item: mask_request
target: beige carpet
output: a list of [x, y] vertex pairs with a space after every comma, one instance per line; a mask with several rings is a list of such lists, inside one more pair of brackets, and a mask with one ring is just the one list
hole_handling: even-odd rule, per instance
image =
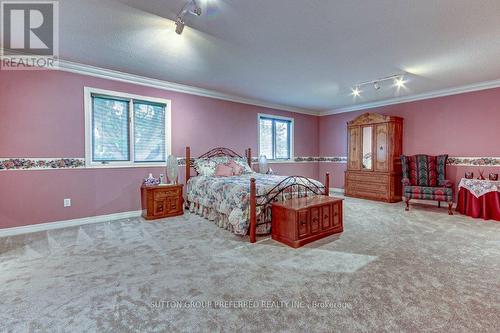
[[415, 206], [407, 214], [399, 203], [393, 205], [350, 199], [345, 203], [345, 232], [339, 237], [335, 236], [295, 251], [265, 238], [254, 246], [194, 215], [148, 223], [138, 219], [117, 221], [74, 228], [0, 239], [0, 332], [247, 332], [500, 332], [500, 223], [476, 220], [461, 216], [449, 217], [444, 209]]

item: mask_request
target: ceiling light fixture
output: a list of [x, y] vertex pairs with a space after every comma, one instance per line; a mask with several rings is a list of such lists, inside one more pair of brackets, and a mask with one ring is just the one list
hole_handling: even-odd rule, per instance
[[200, 16], [202, 15], [202, 11], [201, 7], [197, 4], [196, 0], [189, 0], [178, 14], [175, 21], [176, 28], [175, 30], [177, 34], [181, 35], [183, 32], [186, 24], [185, 21], [185, 17], [189, 14], [196, 16]]
[[396, 78], [395, 77], [394, 84], [397, 88], [400, 88], [404, 87], [405, 81], [404, 82], [404, 77], [402, 76], [400, 76]]
[[350, 94], [356, 97], [360, 96], [361, 92], [360, 88], [367, 85], [372, 85], [373, 87], [376, 91], [380, 90], [383, 84], [391, 80], [393, 80], [395, 86], [399, 88], [404, 87], [405, 82], [404, 79], [404, 74], [397, 74], [386, 77], [380, 78], [374, 80], [362, 82], [357, 84], [352, 88], [351, 89], [352, 93]]
[[351, 94], [355, 97], [359, 97], [361, 93], [361, 89], [360, 91], [359, 87], [356, 87], [352, 89], [352, 93]]

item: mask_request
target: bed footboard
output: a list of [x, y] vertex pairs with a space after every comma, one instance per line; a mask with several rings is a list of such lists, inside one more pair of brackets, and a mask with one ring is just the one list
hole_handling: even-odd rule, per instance
[[[258, 225], [271, 223], [271, 205], [280, 198], [283, 200], [295, 197], [305, 197], [313, 195], [322, 195], [329, 196], [330, 174], [327, 172], [324, 186], [319, 186], [306, 177], [296, 176], [292, 176], [285, 179], [268, 192], [265, 194], [257, 196], [256, 189], [256, 181], [253, 177], [250, 181], [250, 217], [249, 234], [251, 243], [256, 243], [256, 233]], [[257, 209], [260, 208], [261, 212], [259, 222], [257, 216]]]

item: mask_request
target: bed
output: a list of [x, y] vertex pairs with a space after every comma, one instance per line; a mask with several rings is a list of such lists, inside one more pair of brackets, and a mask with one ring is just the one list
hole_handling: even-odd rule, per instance
[[[329, 181], [329, 174], [326, 175], [326, 181], [325, 185], [315, 180], [300, 176], [280, 176], [255, 173], [251, 168], [252, 162], [251, 149], [247, 149], [244, 157], [228, 148], [215, 148], [195, 159], [191, 158], [190, 147], [186, 147], [186, 204], [190, 211], [206, 218], [221, 227], [241, 236], [250, 236], [250, 242], [255, 243], [257, 235], [263, 235], [271, 233], [271, 206], [273, 202], [286, 200], [291, 198], [315, 195], [328, 195]], [[237, 176], [217, 177], [200, 169], [200, 165], [217, 165], [233, 160], [245, 167], [243, 174]], [[194, 168], [196, 175], [191, 177]]]

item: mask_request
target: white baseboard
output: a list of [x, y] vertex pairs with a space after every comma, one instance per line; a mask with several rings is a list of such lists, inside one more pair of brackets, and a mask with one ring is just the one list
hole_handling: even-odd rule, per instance
[[330, 188], [330, 193], [343, 194], [345, 193], [345, 190], [341, 188]]
[[88, 217], [76, 219], [61, 221], [52, 222], [32, 225], [2, 229], [0, 229], [0, 238], [10, 236], [53, 230], [84, 225], [116, 220], [129, 218], [133, 218], [141, 216], [142, 212], [141, 210], [137, 211], [132, 211], [98, 216]]

